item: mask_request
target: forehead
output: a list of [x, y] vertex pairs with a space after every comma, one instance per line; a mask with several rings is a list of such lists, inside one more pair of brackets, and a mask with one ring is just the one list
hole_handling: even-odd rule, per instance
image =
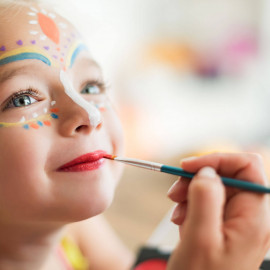
[[87, 49], [78, 32], [69, 22], [52, 10], [35, 5], [24, 5], [26, 6], [14, 7], [1, 11], [0, 26], [1, 35], [0, 38], [0, 66], [12, 62], [27, 59], [35, 59], [43, 61], [46, 65], [60, 67], [62, 70], [72, 66], [79, 52]]

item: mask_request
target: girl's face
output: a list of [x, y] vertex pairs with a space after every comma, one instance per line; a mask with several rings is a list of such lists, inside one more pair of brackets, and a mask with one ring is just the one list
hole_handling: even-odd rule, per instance
[[[15, 221], [21, 223], [31, 223], [37, 221], [56, 222], [66, 222], [84, 219], [95, 215], [101, 212], [108, 206], [112, 199], [116, 182], [120, 175], [121, 169], [118, 164], [101, 158], [103, 151], [112, 154], [122, 154], [122, 131], [119, 121], [108, 100], [106, 93], [100, 68], [93, 60], [82, 41], [77, 31], [66, 21], [54, 12], [30, 5], [22, 7], [9, 9], [1, 18], [0, 27], [1, 32], [0, 41], [0, 184], [0, 216], [1, 222], [11, 223]], [[64, 74], [65, 82], [59, 77]]]

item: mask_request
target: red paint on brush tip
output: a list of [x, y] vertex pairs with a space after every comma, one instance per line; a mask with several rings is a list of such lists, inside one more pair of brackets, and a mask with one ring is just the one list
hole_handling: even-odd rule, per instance
[[104, 153], [103, 157], [109, 159], [113, 160], [116, 156], [115, 155], [105, 154]]

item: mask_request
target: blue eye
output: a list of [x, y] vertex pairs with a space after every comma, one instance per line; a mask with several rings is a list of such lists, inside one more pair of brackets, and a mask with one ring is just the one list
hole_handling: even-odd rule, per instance
[[85, 86], [81, 92], [83, 94], [89, 94], [96, 95], [101, 93], [101, 92], [100, 88], [96, 85], [87, 85], [86, 88]]
[[29, 88], [30, 89], [24, 90], [22, 90], [15, 93], [10, 97], [6, 103], [5, 107], [2, 109], [4, 110], [12, 108], [17, 108], [29, 106], [37, 102], [41, 101], [42, 98], [37, 90]]
[[105, 91], [105, 87], [103, 82], [96, 81], [94, 82], [89, 83], [82, 89], [81, 94], [97, 95], [101, 94]]
[[13, 99], [12, 102], [15, 108], [16, 107], [23, 107], [28, 106], [38, 101], [32, 97], [27, 95], [24, 95]]

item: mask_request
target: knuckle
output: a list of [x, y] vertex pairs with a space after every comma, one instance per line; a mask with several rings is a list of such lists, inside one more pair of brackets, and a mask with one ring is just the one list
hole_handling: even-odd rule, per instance
[[199, 196], [201, 197], [208, 196], [206, 197], [213, 196], [215, 197], [218, 193], [219, 196], [222, 192], [223, 194], [224, 189], [222, 185], [219, 181], [211, 181], [211, 185], [210, 183], [209, 185], [207, 181], [194, 181], [190, 187], [190, 191], [191, 193], [195, 193]]

